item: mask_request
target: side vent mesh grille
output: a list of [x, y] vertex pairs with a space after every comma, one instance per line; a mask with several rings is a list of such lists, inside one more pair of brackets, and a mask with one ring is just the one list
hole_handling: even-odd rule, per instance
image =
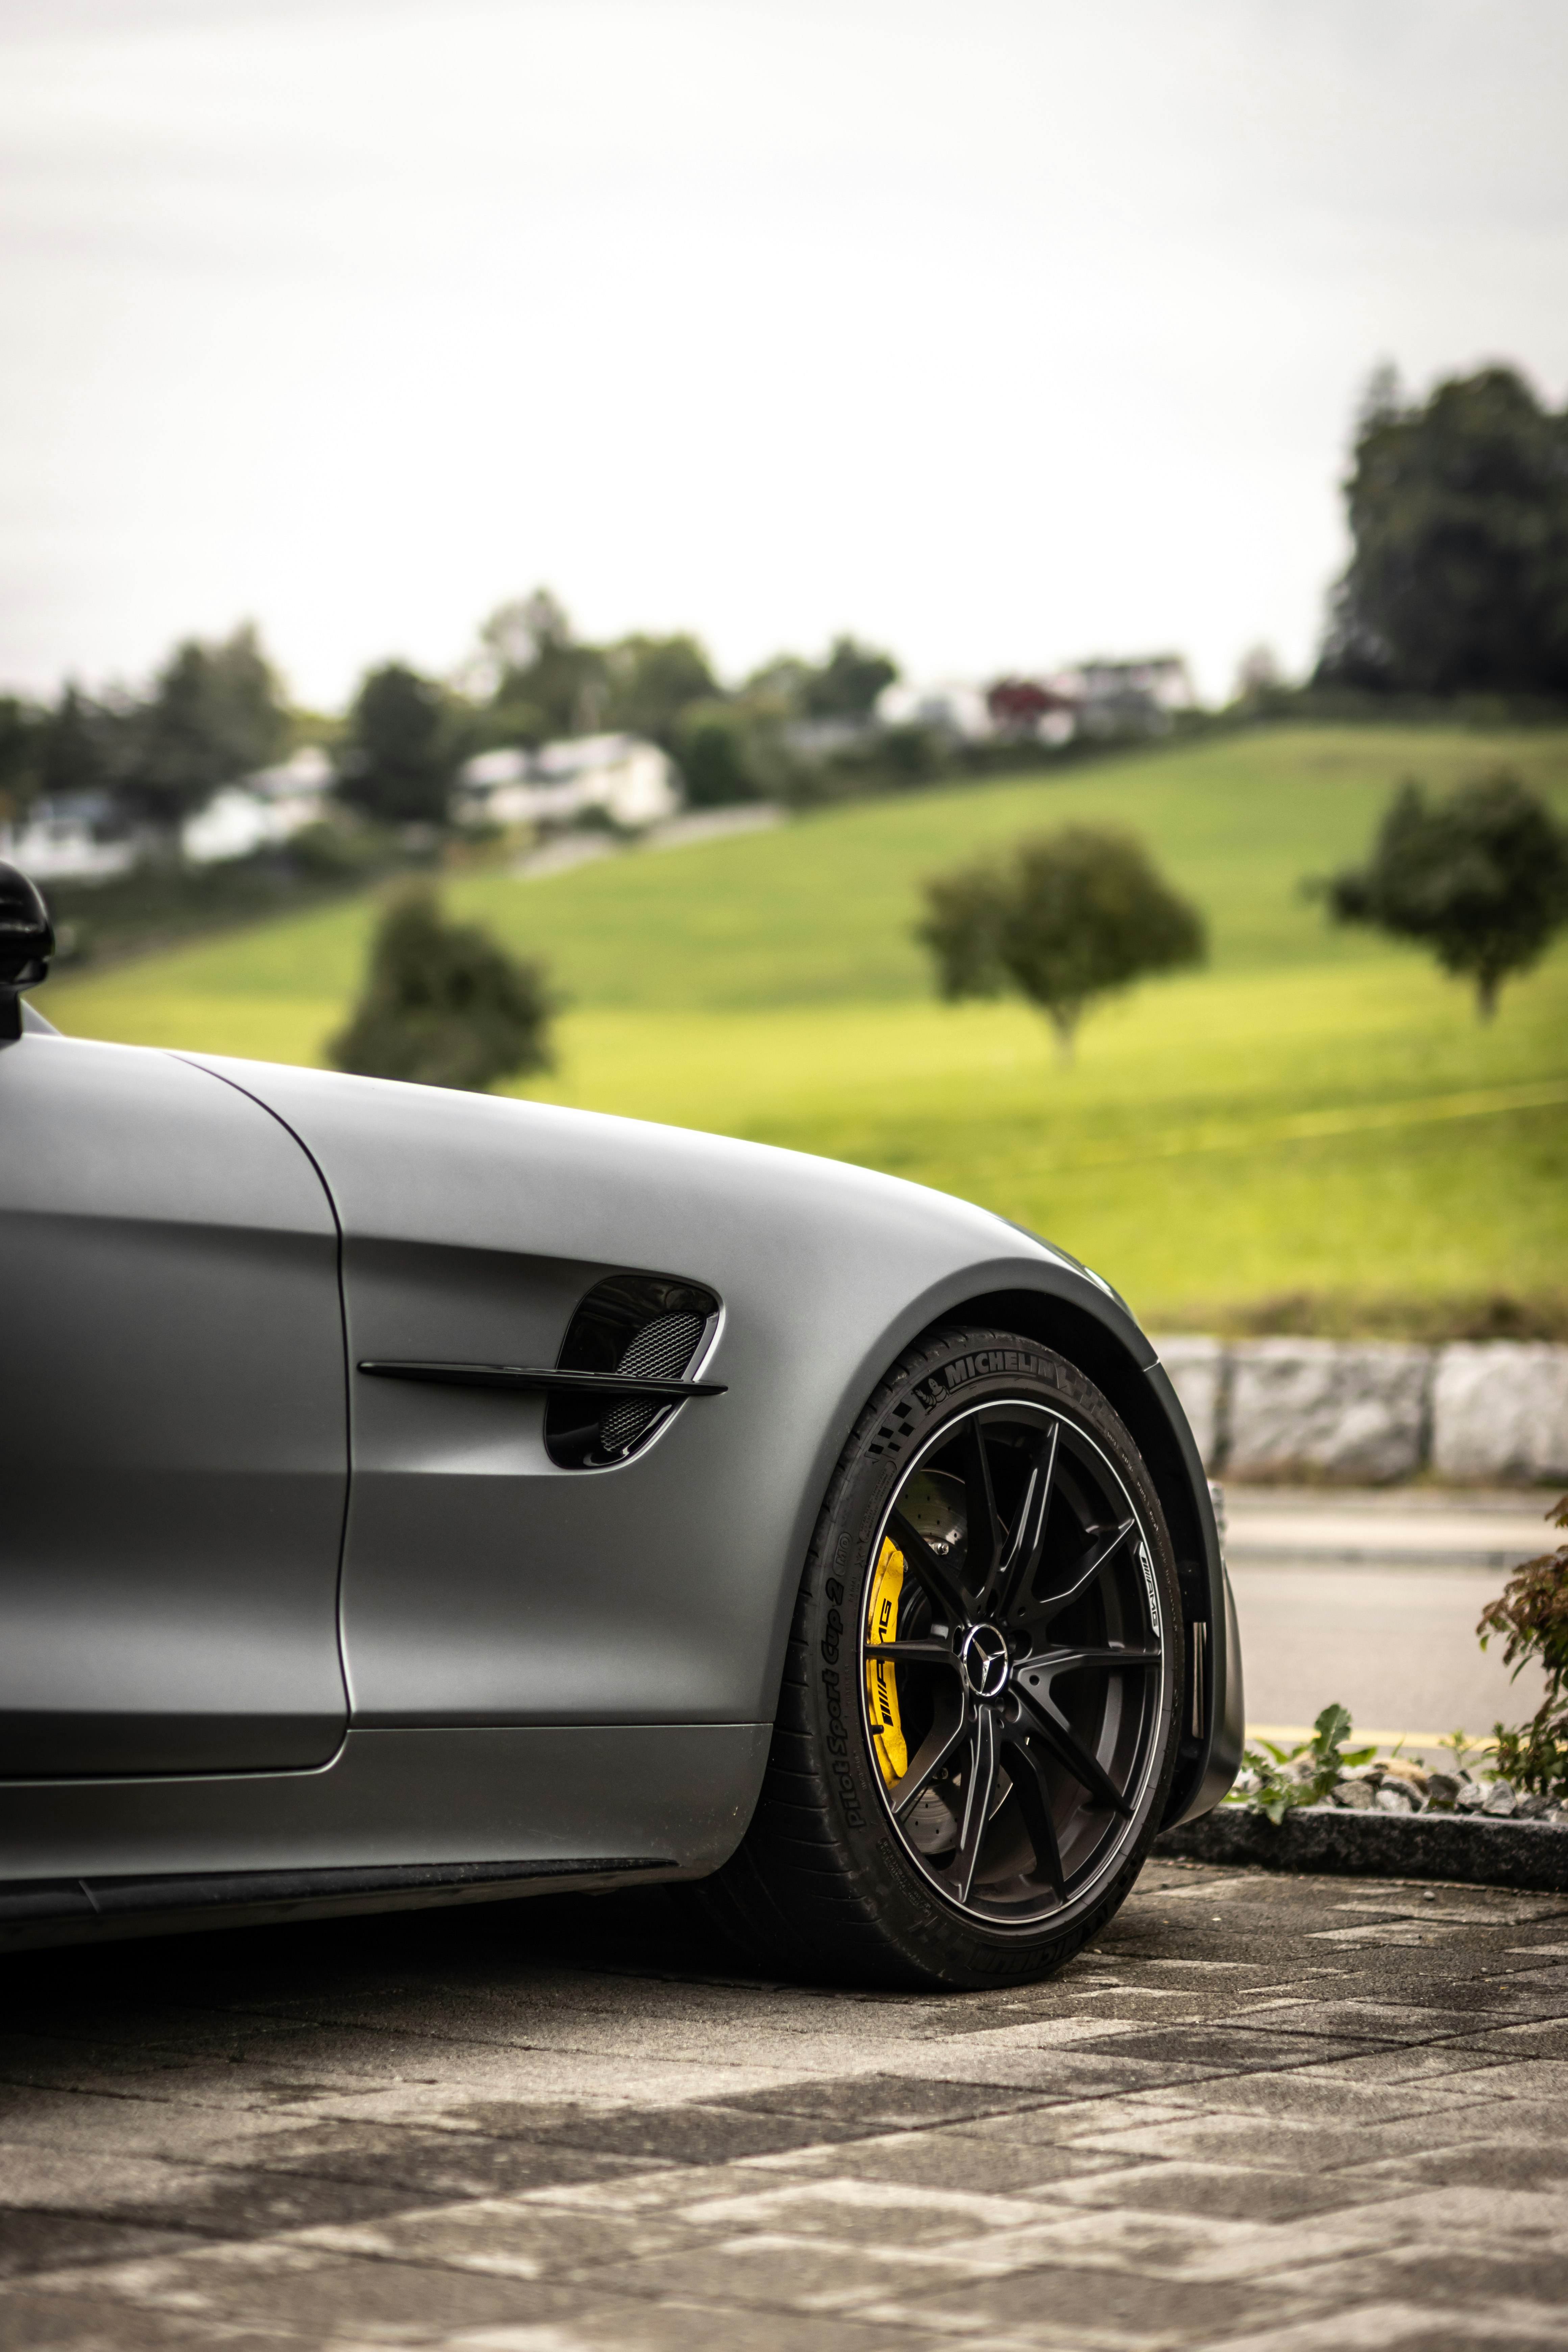
[[[607, 1277], [588, 1293], [576, 1309], [559, 1353], [558, 1369], [623, 1373], [648, 1379], [684, 1379], [697, 1360], [719, 1311], [718, 1297], [700, 1286], [666, 1276], [626, 1275]], [[626, 1460], [679, 1407], [658, 1400], [627, 1398], [601, 1402], [586, 1398], [555, 1395], [546, 1407], [545, 1437], [549, 1455], [559, 1466], [594, 1468]]]
[[[616, 1369], [632, 1376], [675, 1379], [682, 1376], [694, 1355], [704, 1328], [704, 1318], [689, 1314], [675, 1313], [655, 1318], [632, 1341]], [[613, 1458], [623, 1454], [647, 1431], [663, 1408], [652, 1402], [630, 1399], [613, 1403], [601, 1421], [598, 1451]]]

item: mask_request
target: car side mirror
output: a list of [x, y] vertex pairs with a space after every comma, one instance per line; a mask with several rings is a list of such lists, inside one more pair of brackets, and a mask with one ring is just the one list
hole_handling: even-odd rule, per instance
[[22, 1034], [22, 994], [46, 979], [56, 939], [46, 904], [36, 885], [16, 867], [0, 860], [0, 1044], [16, 1041]]

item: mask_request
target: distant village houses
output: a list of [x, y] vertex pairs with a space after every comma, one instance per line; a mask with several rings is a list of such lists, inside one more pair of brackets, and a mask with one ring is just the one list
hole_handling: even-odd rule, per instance
[[[15, 824], [0, 824], [0, 855], [42, 884], [67, 882], [92, 885], [111, 881], [132, 871], [159, 847], [156, 835], [109, 791], [95, 791], [40, 798]], [[179, 850], [185, 863], [201, 866], [243, 858], [284, 843], [324, 816], [334, 779], [331, 762], [321, 748], [307, 745], [284, 762], [222, 787], [180, 825]]]
[[[1151, 739], [1165, 734], [1197, 700], [1184, 658], [1169, 653], [1130, 658], [1092, 658], [1049, 674], [1003, 676], [986, 685], [953, 678], [921, 684], [894, 679], [862, 710], [786, 719], [778, 730], [784, 750], [802, 770], [862, 766], [873, 772], [890, 735], [925, 735], [938, 758], [921, 772], [937, 772], [942, 758], [975, 747]], [[643, 833], [677, 816], [685, 800], [684, 778], [674, 758], [654, 740], [628, 732], [600, 732], [526, 747], [499, 747], [464, 761], [451, 784], [449, 820], [468, 829], [573, 829], [599, 822], [625, 833]], [[339, 776], [325, 749], [307, 744], [284, 761], [226, 783], [184, 818], [177, 835], [178, 857], [188, 866], [205, 867], [265, 856], [317, 824], [353, 821], [338, 799]], [[170, 838], [147, 822], [135, 795], [104, 788], [43, 797], [0, 828], [0, 855], [44, 883], [105, 884], [170, 853]]]
[[1170, 732], [1176, 712], [1194, 708], [1197, 699], [1186, 662], [1179, 654], [1163, 654], [1126, 659], [1097, 658], [1039, 676], [1006, 675], [984, 688], [956, 681], [921, 687], [900, 682], [886, 688], [879, 698], [875, 717], [881, 727], [923, 727], [957, 742], [1033, 741], [1058, 748], [1078, 738], [1155, 737]]

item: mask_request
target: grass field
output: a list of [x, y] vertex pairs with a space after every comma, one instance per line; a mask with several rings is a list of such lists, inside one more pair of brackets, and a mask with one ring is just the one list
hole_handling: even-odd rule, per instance
[[[1152, 752], [1068, 774], [882, 799], [762, 834], [668, 853], [638, 852], [539, 882], [489, 872], [451, 881], [447, 901], [549, 963], [571, 1002], [547, 1097], [730, 1132], [858, 1160], [978, 1199], [1049, 1234], [1106, 1273], [1152, 1320], [1205, 1320], [1274, 1295], [1311, 1291], [1375, 1320], [1379, 1303], [1550, 1297], [1568, 1292], [1568, 951], [1507, 992], [1496, 1024], [1482, 1030], [1465, 992], [1418, 954], [1327, 925], [1298, 884], [1361, 854], [1393, 783], [1411, 772], [1439, 787], [1503, 759], [1568, 806], [1568, 731], [1492, 738], [1457, 732], [1293, 728]], [[1209, 916], [1213, 958], [1205, 972], [1145, 987], [1089, 1017], [1074, 1067], [1059, 1066], [1043, 1022], [1016, 1003], [942, 1007], [910, 935], [921, 873], [1069, 816], [1130, 825]], [[360, 901], [49, 986], [39, 1005], [68, 1032], [299, 1061], [318, 1061], [357, 983], [374, 906]]]

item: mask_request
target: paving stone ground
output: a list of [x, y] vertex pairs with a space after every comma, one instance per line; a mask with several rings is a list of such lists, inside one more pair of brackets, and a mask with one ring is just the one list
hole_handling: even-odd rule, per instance
[[1568, 2343], [1568, 1897], [1274, 1874], [1157, 1863], [1100, 1945], [1044, 1987], [948, 1999], [801, 1988], [727, 1972], [660, 1894], [528, 1904], [16, 1956], [0, 1965], [0, 2343], [7, 2352], [127, 2352], [221, 2344], [246, 2352], [442, 2347], [514, 2352], [933, 2352], [940, 2347], [1255, 2352], [1481, 2352]]

